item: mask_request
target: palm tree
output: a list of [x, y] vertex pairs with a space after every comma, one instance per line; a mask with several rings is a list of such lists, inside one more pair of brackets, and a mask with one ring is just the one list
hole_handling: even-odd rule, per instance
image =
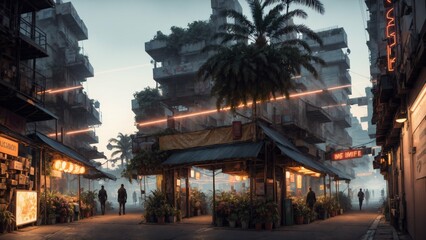
[[282, 1], [286, 6], [286, 11], [288, 14], [290, 4], [294, 3], [304, 5], [313, 9], [318, 12], [322, 14], [324, 14], [325, 10], [323, 5], [320, 0], [282, 0]]
[[121, 167], [124, 168], [124, 160], [127, 163], [128, 160], [132, 158], [132, 140], [130, 136], [126, 134], [118, 133], [117, 138], [111, 138], [107, 147], [108, 147], [109, 150], [114, 150], [111, 155], [111, 159], [112, 158], [118, 155], [120, 160], [121, 160]]
[[242, 104], [253, 103], [253, 117], [256, 117], [256, 101], [267, 101], [277, 93], [288, 95], [293, 86], [293, 77], [300, 74], [302, 66], [317, 78], [318, 74], [312, 63], [324, 64], [323, 60], [313, 55], [309, 46], [305, 41], [294, 36], [300, 32], [322, 45], [322, 41], [318, 35], [305, 25], [301, 24], [293, 24], [292, 19], [296, 17], [306, 18], [307, 14], [302, 10], [298, 9], [282, 14], [285, 6], [280, 0], [247, 0], [251, 11], [252, 22], [243, 14], [233, 10], [224, 10], [221, 14], [229, 19], [233, 19], [233, 23], [226, 23], [219, 27], [220, 31], [215, 34], [213, 40], [220, 40], [218, 44], [214, 44], [206, 47], [204, 51], [214, 51], [214, 55], [209, 58], [199, 69], [199, 76], [201, 80], [213, 80], [212, 95], [217, 97], [216, 105], [218, 110], [224, 104], [234, 111]]

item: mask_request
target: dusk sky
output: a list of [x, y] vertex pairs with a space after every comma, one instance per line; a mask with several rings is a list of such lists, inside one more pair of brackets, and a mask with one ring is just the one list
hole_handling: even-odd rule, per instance
[[[89, 59], [95, 70], [95, 77], [91, 78], [84, 84], [85, 90], [91, 98], [99, 101], [102, 118], [102, 125], [96, 129], [99, 140], [98, 149], [105, 152], [106, 157], [110, 157], [110, 153], [106, 148], [109, 139], [117, 136], [118, 133], [131, 134], [137, 131], [134, 122], [134, 114], [131, 109], [131, 101], [135, 92], [143, 90], [146, 86], [155, 87], [155, 83], [153, 79], [151, 58], [145, 51], [144, 43], [152, 39], [158, 30], [169, 35], [171, 26], [186, 27], [188, 23], [198, 20], [208, 20], [211, 13], [211, 0], [123, 0], [119, 1], [109, 0], [71, 0], [81, 18], [85, 23], [89, 32], [89, 39], [80, 43]], [[371, 85], [369, 78], [369, 55], [366, 43], [369, 34], [365, 31], [368, 14], [363, 0], [322, 0], [326, 10], [324, 15], [302, 8], [308, 12], [309, 16], [307, 20], [300, 20], [296, 22], [305, 24], [315, 31], [332, 27], [343, 27], [348, 35], [348, 44], [351, 51], [350, 57], [351, 65], [350, 73], [352, 77], [352, 97], [365, 96], [364, 88]], [[357, 116], [366, 115], [366, 107], [352, 107], [352, 112]], [[239, 0], [245, 15], [250, 16], [245, 0]], [[292, 8], [299, 7], [301, 5], [292, 5]]]

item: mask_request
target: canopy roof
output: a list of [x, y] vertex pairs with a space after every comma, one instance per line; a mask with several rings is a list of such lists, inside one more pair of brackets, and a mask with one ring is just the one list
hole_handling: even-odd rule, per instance
[[261, 142], [251, 142], [231, 144], [217, 145], [206, 147], [188, 149], [173, 153], [163, 164], [166, 165], [174, 165], [195, 164], [199, 164], [210, 163], [216, 161], [222, 160], [243, 159], [256, 159], [264, 143], [263, 141]]

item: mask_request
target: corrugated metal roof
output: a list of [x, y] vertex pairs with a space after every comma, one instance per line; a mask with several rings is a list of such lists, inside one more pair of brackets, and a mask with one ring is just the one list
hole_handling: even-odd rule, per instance
[[166, 165], [174, 165], [189, 164], [206, 163], [210, 161], [231, 159], [242, 158], [257, 158], [258, 155], [264, 143], [265, 142], [252, 142], [248, 143], [242, 143], [234, 144], [218, 145], [207, 147], [193, 149], [189, 149], [174, 153], [162, 164]]

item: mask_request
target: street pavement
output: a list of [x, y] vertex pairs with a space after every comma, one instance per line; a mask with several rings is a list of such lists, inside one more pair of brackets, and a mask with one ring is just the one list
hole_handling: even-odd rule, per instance
[[223, 227], [219, 228], [211, 225], [211, 216], [203, 216], [186, 219], [179, 223], [161, 225], [142, 222], [142, 210], [140, 206], [128, 205], [126, 215], [119, 216], [117, 211], [109, 212], [104, 215], [99, 215], [70, 223], [61, 224], [24, 227], [11, 233], [0, 234], [0, 240], [89, 240], [93, 239], [100, 240], [108, 240], [121, 239], [125, 240], [142, 239], [171, 239], [175, 240], [192, 239], [218, 239], [222, 240], [233, 239], [279, 239], [294, 240], [298, 239], [325, 240], [343, 239], [348, 240], [410, 240], [405, 236], [399, 235], [384, 219], [378, 211], [378, 203], [372, 203], [361, 211], [354, 210], [335, 217], [324, 220], [318, 220], [308, 224], [301, 225], [283, 226], [272, 231], [243, 230], [238, 228]]

